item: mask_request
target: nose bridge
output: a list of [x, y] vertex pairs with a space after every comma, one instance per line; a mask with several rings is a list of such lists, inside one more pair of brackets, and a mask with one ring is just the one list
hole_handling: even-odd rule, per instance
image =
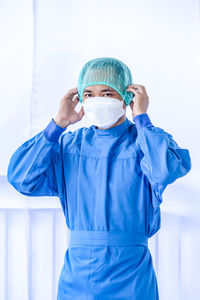
[[93, 94], [94, 97], [101, 97], [106, 93], [108, 92], [103, 92], [96, 90], [98, 91], [94, 91]]

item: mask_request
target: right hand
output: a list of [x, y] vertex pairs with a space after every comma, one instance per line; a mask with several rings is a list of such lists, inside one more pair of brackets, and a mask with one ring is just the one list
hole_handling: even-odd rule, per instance
[[78, 91], [77, 87], [70, 90], [65, 94], [61, 100], [60, 105], [59, 111], [56, 117], [54, 118], [53, 119], [56, 124], [64, 128], [71, 124], [73, 124], [81, 120], [84, 114], [83, 106], [81, 109], [78, 113], [74, 110], [80, 99], [79, 99], [78, 95], [72, 100], [74, 96], [78, 93]]

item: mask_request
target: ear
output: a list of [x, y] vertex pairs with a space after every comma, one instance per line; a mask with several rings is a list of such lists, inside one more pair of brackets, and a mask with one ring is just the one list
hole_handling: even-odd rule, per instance
[[126, 109], [126, 104], [124, 100], [123, 101], [123, 108]]

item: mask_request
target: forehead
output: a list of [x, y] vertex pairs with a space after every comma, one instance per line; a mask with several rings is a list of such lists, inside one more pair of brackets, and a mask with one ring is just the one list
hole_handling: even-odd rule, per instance
[[92, 86], [87, 86], [84, 90], [83, 92], [90, 91], [103, 91], [101, 92], [109, 90], [110, 91], [116, 92], [114, 89], [106, 85], [90, 85]]

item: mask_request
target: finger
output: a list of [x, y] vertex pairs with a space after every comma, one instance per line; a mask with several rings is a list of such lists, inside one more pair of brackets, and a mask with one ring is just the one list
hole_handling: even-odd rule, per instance
[[145, 91], [145, 87], [141, 85], [135, 84], [128, 86], [128, 88], [132, 87], [133, 88], [138, 88], [140, 90]]
[[77, 92], [78, 90], [77, 86], [76, 88], [71, 89], [67, 92], [69, 93], [73, 92]]
[[80, 118], [82, 118], [84, 114], [84, 112], [83, 105], [82, 107], [78, 114]]
[[142, 91], [144, 90], [140, 87], [132, 87], [134, 86], [130, 87], [127, 89], [132, 89], [136, 91]]
[[78, 93], [78, 89], [77, 88], [73, 88], [75, 89], [72, 89], [68, 91], [69, 95], [74, 95]]
[[137, 84], [133, 84], [128, 86], [129, 87], [133, 86], [134, 87], [139, 87], [144, 88], [144, 86], [142, 85]]
[[77, 95], [72, 101], [75, 106], [77, 105], [79, 101], [79, 97]]
[[139, 89], [133, 88], [128, 88], [125, 90], [135, 93], [139, 93]]
[[135, 87], [134, 87], [130, 87], [126, 89], [129, 90], [135, 90], [136, 91], [140, 89]]
[[64, 95], [64, 97], [67, 96], [75, 96], [73, 95], [77, 94], [78, 90], [78, 88], [74, 88], [70, 90]]
[[142, 87], [137, 88], [133, 87], [131, 87], [127, 89], [127, 91], [131, 91], [135, 93], [135, 92], [141, 94], [146, 94], [146, 90], [141, 88]]

